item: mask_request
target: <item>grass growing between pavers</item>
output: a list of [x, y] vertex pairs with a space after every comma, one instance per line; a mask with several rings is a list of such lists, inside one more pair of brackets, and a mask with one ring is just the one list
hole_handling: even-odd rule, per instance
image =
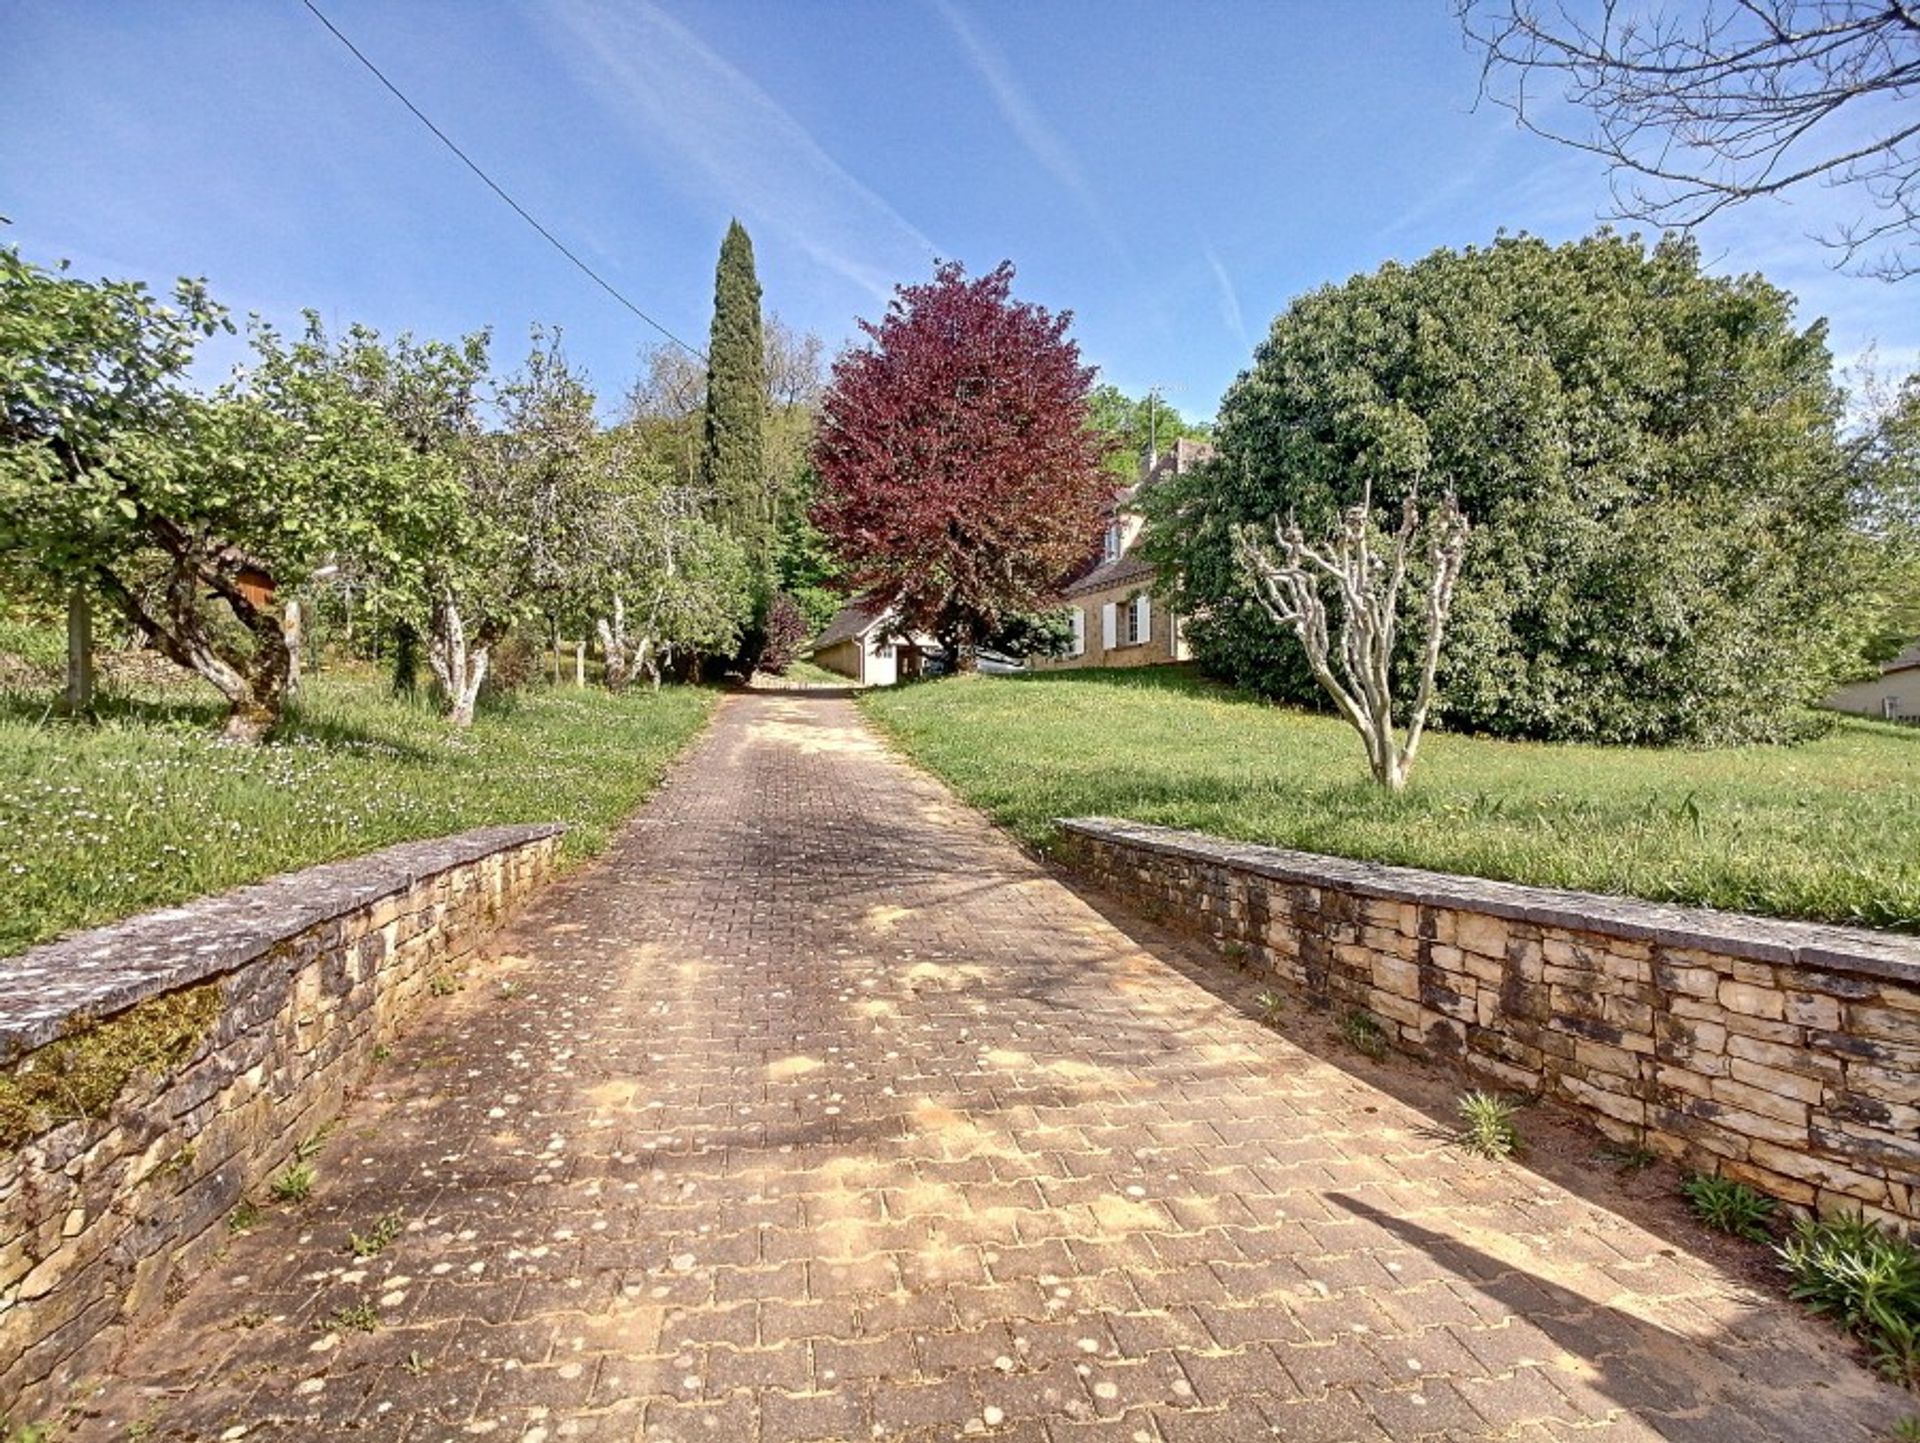
[[676, 686], [615, 697], [596, 690], [538, 689], [481, 714], [470, 733], [453, 732], [427, 705], [399, 702], [374, 675], [332, 672], [311, 678], [282, 740], [256, 750], [224, 745], [213, 735], [220, 709], [209, 690], [178, 687], [106, 701], [99, 722], [75, 725], [46, 717], [46, 697], [0, 693], [0, 957], [68, 932], [290, 870], [399, 843], [503, 823], [558, 821], [569, 826], [562, 857], [579, 858], [600, 851], [710, 714], [717, 692]]
[[1172, 669], [1142, 669], [956, 679], [865, 694], [861, 706], [903, 749], [997, 821], [1043, 851], [1054, 843], [1056, 817], [1107, 815], [1318, 852], [1540, 885], [1566, 887], [1783, 916], [1920, 931], [1920, 729], [1845, 719], [1819, 740], [1792, 747], [1747, 747], [1715, 751], [1530, 744], [1430, 732], [1408, 790], [1395, 797], [1370, 784], [1358, 738], [1338, 719], [1270, 705]]

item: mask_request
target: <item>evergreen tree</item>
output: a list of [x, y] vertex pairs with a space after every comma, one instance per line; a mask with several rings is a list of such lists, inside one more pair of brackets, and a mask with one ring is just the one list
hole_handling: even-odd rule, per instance
[[765, 464], [765, 395], [762, 315], [751, 240], [737, 220], [731, 222], [720, 251], [716, 274], [715, 306], [709, 343], [701, 479], [721, 526], [739, 540], [748, 558], [758, 615], [770, 590], [774, 517]]

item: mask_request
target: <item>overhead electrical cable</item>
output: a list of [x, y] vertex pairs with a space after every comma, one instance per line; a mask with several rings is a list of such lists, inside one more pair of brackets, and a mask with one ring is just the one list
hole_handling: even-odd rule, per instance
[[364, 53], [310, 0], [300, 0], [306, 9], [417, 119], [491, 190], [542, 237], [586, 276], [647, 325], [677, 346], [704, 361], [706, 357], [702, 351], [684, 341], [648, 314], [581, 258], [514, 198], [437, 125]]

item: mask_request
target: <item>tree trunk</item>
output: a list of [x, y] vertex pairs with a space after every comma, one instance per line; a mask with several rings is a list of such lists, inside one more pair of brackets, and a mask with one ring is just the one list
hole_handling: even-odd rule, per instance
[[285, 690], [289, 697], [298, 693], [302, 675], [305, 638], [301, 603], [296, 599], [287, 602], [282, 625], [282, 633], [288, 656]]
[[616, 596], [613, 601], [611, 620], [603, 617], [596, 623], [605, 661], [605, 678], [608, 689], [616, 694], [624, 691], [631, 680], [631, 654], [626, 627], [626, 616], [623, 598]]
[[67, 607], [67, 670], [61, 710], [67, 716], [84, 716], [92, 710], [94, 697], [94, 667], [91, 602], [87, 592], [77, 585], [69, 593]]
[[448, 720], [456, 727], [464, 729], [472, 725], [479, 692], [488, 667], [489, 644], [470, 644], [463, 620], [451, 594], [445, 594], [435, 608], [434, 629], [429, 658], [431, 667], [442, 692]]
[[280, 617], [229, 595], [228, 603], [255, 643], [249, 658], [225, 655], [208, 626], [199, 597], [211, 573], [199, 567], [192, 556], [177, 558], [165, 592], [165, 621], [155, 617], [117, 575], [103, 567], [95, 572], [96, 582], [154, 647], [174, 663], [195, 672], [216, 687], [228, 701], [229, 711], [223, 730], [223, 739], [250, 744], [261, 742], [278, 723], [285, 704], [291, 661]]

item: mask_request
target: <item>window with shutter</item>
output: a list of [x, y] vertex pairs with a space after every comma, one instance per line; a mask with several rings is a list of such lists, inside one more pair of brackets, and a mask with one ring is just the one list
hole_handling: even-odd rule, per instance
[[1071, 655], [1076, 656], [1084, 655], [1086, 649], [1085, 626], [1086, 617], [1085, 608], [1075, 606], [1071, 611]]
[[1102, 605], [1102, 645], [1107, 650], [1111, 650], [1117, 645], [1117, 607], [1115, 603], [1109, 602]]

